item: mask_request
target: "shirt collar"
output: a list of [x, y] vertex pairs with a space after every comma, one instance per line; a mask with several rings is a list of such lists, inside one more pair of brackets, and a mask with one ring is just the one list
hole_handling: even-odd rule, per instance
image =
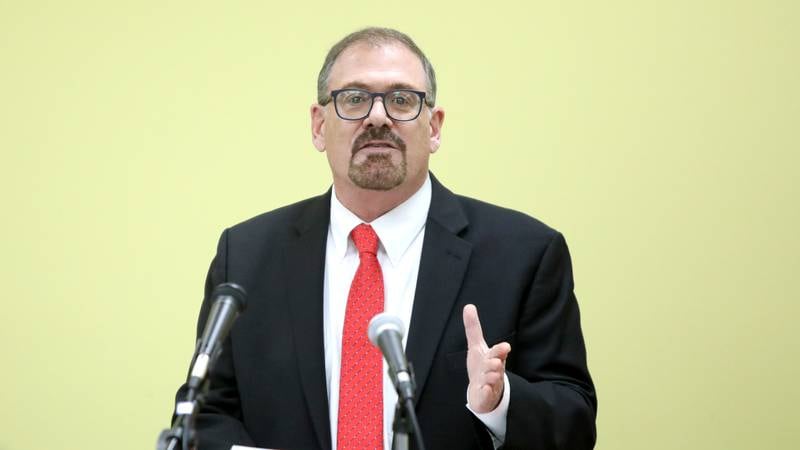
[[[370, 223], [378, 236], [380, 243], [380, 247], [384, 249], [392, 265], [396, 266], [411, 244], [424, 227], [426, 221], [431, 200], [431, 182], [429, 174], [422, 186], [409, 198], [398, 206], [379, 217]], [[350, 231], [363, 222], [337, 199], [335, 186], [331, 195], [330, 222], [330, 231], [334, 246], [334, 251], [337, 258], [344, 258], [348, 251], [356, 251], [353, 243], [349, 238]]]

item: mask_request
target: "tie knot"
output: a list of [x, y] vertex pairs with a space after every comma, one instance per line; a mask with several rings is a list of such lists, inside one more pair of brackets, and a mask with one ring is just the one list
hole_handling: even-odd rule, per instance
[[378, 242], [378, 236], [370, 225], [366, 224], [360, 224], [353, 229], [351, 233], [351, 238], [353, 241], [360, 254], [363, 253], [369, 253], [375, 255], [377, 254]]

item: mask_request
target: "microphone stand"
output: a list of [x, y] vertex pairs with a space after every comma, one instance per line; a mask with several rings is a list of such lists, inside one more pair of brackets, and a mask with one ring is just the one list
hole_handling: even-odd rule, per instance
[[196, 450], [196, 421], [198, 413], [205, 403], [210, 384], [209, 373], [222, 349], [222, 344], [239, 313], [246, 308], [246, 292], [242, 287], [234, 283], [224, 283], [215, 287], [209, 299], [214, 299], [202, 335], [198, 338], [186, 385], [185, 400], [177, 402], [172, 427], [161, 432], [157, 440], [157, 450]]
[[402, 401], [399, 399], [396, 405], [393, 423], [393, 439], [392, 450], [409, 450], [409, 437], [413, 432], [413, 430], [406, 414], [406, 408], [402, 406]]
[[[397, 387], [398, 386], [395, 373], [390, 375], [394, 382], [398, 395], [393, 423], [393, 435], [392, 450], [409, 450], [410, 446], [410, 438], [413, 433], [417, 444], [417, 450], [425, 450], [420, 428], [416, 417], [413, 397], [404, 399]], [[416, 385], [413, 367], [409, 362], [410, 381], [412, 388], [412, 392], [416, 391]]]
[[195, 450], [197, 445], [196, 438], [196, 419], [199, 411], [205, 403], [207, 393], [209, 389], [210, 382], [207, 378], [200, 386], [198, 391], [191, 389], [187, 392], [186, 400], [177, 403], [175, 415], [175, 419], [171, 428], [165, 429], [161, 432], [157, 441], [157, 450]]

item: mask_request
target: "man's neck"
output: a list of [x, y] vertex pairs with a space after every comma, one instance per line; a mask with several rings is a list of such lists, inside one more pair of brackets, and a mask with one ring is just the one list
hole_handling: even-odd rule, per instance
[[369, 223], [403, 203], [416, 193], [425, 182], [427, 177], [423, 177], [414, 183], [407, 183], [387, 191], [363, 189], [354, 185], [348, 179], [345, 183], [334, 180], [334, 185], [337, 199], [350, 211], [363, 221]]

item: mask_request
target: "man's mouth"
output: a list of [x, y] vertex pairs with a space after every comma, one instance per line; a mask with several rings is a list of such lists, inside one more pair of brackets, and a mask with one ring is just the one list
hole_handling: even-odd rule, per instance
[[370, 148], [379, 149], [384, 149], [389, 148], [396, 149], [397, 147], [395, 144], [389, 141], [370, 141], [359, 147], [359, 150]]
[[387, 153], [394, 150], [397, 150], [404, 153], [406, 149], [406, 145], [400, 137], [393, 134], [387, 127], [377, 128], [370, 127], [359, 136], [354, 142], [351, 150], [353, 155], [362, 150], [370, 150], [370, 153], [375, 152], [376, 154]]

